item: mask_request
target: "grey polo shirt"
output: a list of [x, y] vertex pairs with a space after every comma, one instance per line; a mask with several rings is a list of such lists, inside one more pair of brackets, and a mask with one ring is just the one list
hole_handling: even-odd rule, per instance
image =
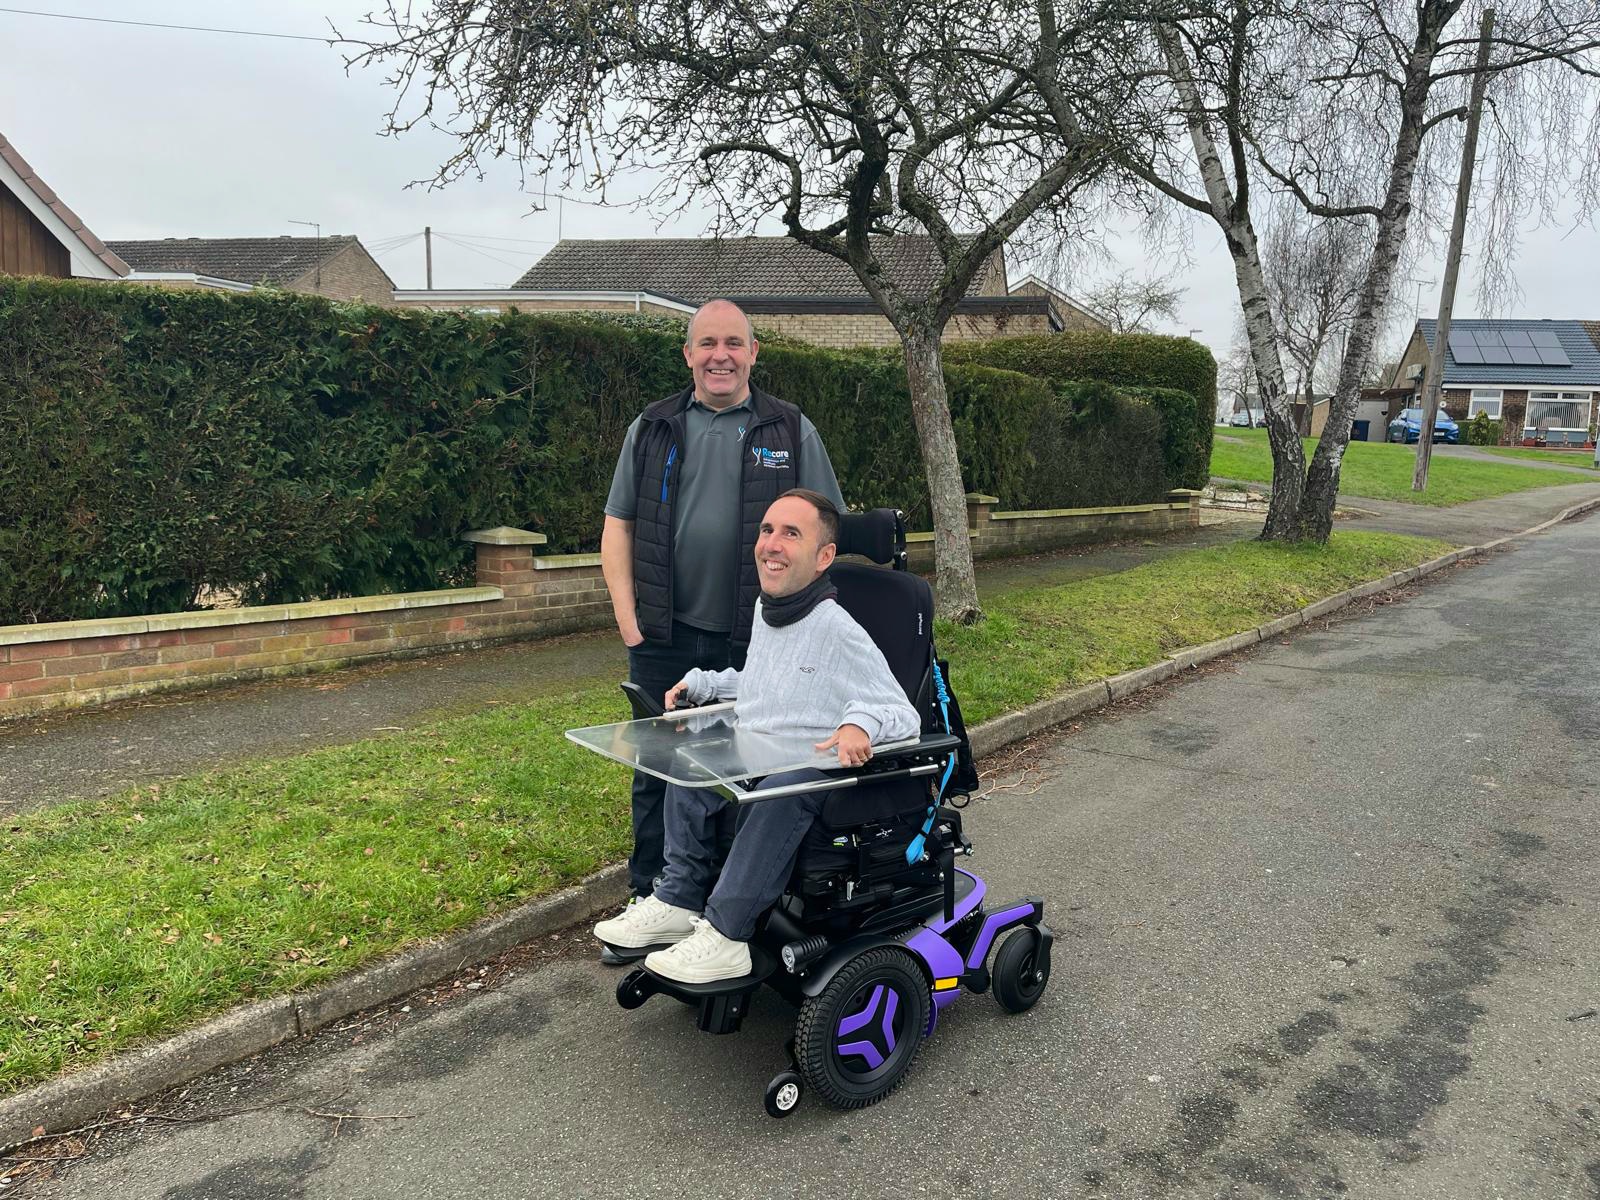
[[[692, 398], [685, 413], [685, 438], [675, 470], [676, 497], [673, 506], [673, 619], [713, 633], [733, 630], [740, 538], [739, 507], [744, 436], [753, 413], [748, 399], [717, 413]], [[843, 511], [843, 499], [827, 452], [813, 424], [802, 414], [800, 467], [794, 486], [809, 488], [829, 497]], [[606, 515], [628, 521], [636, 519], [635, 449], [641, 418], [636, 418], [627, 431], [604, 510]]]

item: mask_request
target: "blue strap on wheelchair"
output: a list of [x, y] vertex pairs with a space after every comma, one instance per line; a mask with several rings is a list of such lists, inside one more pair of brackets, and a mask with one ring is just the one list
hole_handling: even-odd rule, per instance
[[[921, 829], [908, 846], [906, 852], [907, 864], [915, 863], [923, 854], [926, 838], [930, 832], [945, 791], [957, 765], [957, 754], [953, 750], [950, 755], [934, 801], [930, 806]], [[933, 679], [944, 730], [947, 734], [952, 732], [948, 711], [949, 695], [938, 663], [935, 658], [932, 663]]]

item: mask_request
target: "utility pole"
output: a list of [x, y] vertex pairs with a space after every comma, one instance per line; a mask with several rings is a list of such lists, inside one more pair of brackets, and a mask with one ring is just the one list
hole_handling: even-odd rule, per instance
[[1480, 41], [1467, 118], [1461, 167], [1435, 335], [1424, 378], [1423, 401], [1412, 488], [1414, 492], [1424, 491], [1427, 485], [1436, 415], [1440, 400], [1443, 370], [1464, 237], [1480, 120], [1486, 83], [1494, 9], [1489, 7], [1483, 14], [1480, 27]]
[[424, 234], [426, 271], [426, 288], [431, 291], [433, 287], [433, 258], [431, 234], [431, 226], [425, 226]]

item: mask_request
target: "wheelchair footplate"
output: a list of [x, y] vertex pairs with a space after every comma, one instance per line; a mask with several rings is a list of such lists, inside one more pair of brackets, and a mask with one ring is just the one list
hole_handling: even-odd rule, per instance
[[667, 995], [697, 1010], [697, 1026], [701, 1031], [713, 1034], [730, 1034], [738, 1031], [756, 990], [778, 969], [776, 957], [758, 945], [751, 944], [752, 971], [744, 976], [705, 983], [686, 983], [660, 976], [642, 965], [628, 972], [618, 984], [616, 991], [618, 1003], [625, 1009], [636, 1009], [656, 994]]

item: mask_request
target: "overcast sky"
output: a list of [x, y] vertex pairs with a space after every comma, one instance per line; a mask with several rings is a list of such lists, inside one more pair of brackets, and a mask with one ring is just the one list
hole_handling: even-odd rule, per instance
[[[378, 136], [392, 97], [374, 70], [346, 75], [339, 52], [322, 43], [88, 22], [0, 12], [0, 131], [98, 235], [107, 240], [175, 236], [270, 236], [313, 232], [293, 221], [319, 221], [324, 234], [355, 233], [370, 247], [400, 287], [423, 287], [423, 252], [419, 232], [433, 228], [436, 287], [508, 287], [558, 236], [557, 212], [533, 212], [513, 170], [439, 190], [405, 187], [432, 174], [453, 143], [427, 130], [396, 139]], [[329, 18], [348, 31], [373, 4], [365, 0], [0, 0], [1, 8], [325, 37]], [[1480, 314], [1469, 283], [1457, 299], [1456, 316], [1600, 318], [1592, 280], [1600, 257], [1600, 233], [1582, 226], [1530, 231], [1517, 266], [1524, 297], [1513, 309]], [[1200, 228], [1178, 282], [1187, 289], [1175, 332], [1191, 332], [1222, 357], [1234, 335], [1236, 298], [1230, 265], [1217, 236]], [[649, 213], [566, 204], [558, 231], [568, 237], [699, 236], [707, 226], [703, 209], [660, 227]], [[1107, 244], [1138, 274], [1171, 266], [1149, 262], [1137, 238], [1111, 233]], [[1416, 273], [1436, 282], [1421, 293], [1424, 313], [1437, 306], [1440, 270], [1433, 264]], [[1407, 326], [1418, 295], [1414, 282], [1399, 289]], [[781, 233], [775, 221], [758, 232]]]

